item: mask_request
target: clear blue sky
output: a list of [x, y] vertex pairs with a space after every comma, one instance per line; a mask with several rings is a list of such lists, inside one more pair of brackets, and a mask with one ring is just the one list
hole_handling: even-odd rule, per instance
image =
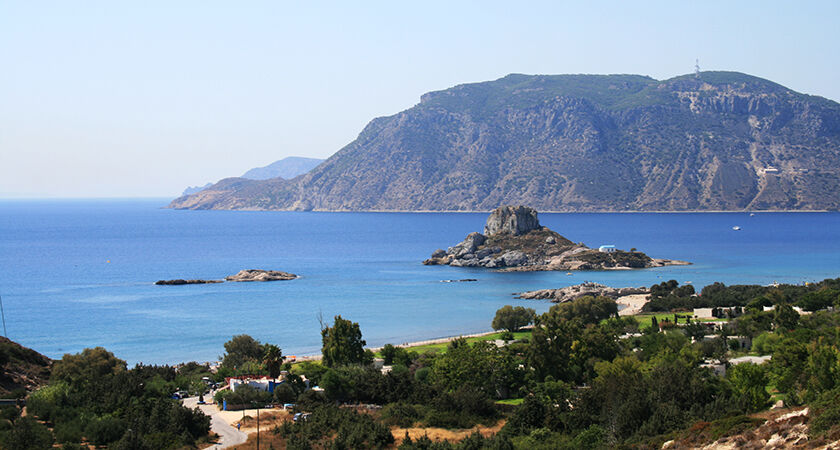
[[735, 70], [766, 78], [798, 91], [840, 100], [838, 69], [840, 1], [781, 2], [769, 1], [549, 2], [378, 2], [82, 1], [0, 1], [0, 197], [29, 196], [52, 197], [176, 196], [187, 185], [205, 184], [289, 156], [327, 157], [354, 139], [370, 118], [397, 113], [416, 104], [423, 93], [463, 83], [496, 79], [507, 74], [632, 73], [663, 79], [691, 72], [698, 56], [702, 70]]

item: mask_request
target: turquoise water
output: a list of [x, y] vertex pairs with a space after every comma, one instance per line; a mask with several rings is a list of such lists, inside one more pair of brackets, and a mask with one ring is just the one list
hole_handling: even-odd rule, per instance
[[[9, 337], [52, 357], [94, 346], [103, 346], [129, 362], [162, 363], [216, 360], [223, 350], [222, 344], [234, 334], [245, 333], [280, 346], [286, 354], [311, 354], [320, 351], [319, 313], [327, 320], [338, 314], [360, 323], [366, 341], [373, 346], [488, 330], [495, 310], [505, 304], [523, 304], [545, 312], [550, 303], [512, 299], [512, 292], [560, 287], [588, 280], [618, 287], [649, 285], [671, 278], [701, 286], [712, 282], [769, 284], [774, 281], [796, 283], [840, 276], [840, 213], [775, 213], [625, 214], [540, 214], [541, 223], [577, 242], [593, 246], [612, 244], [625, 249], [636, 247], [652, 256], [693, 261], [694, 265], [643, 270], [564, 273], [497, 273], [484, 270], [421, 265], [421, 261], [437, 248], [456, 244], [470, 231], [482, 231], [486, 213], [361, 213], [176, 211], [163, 209], [166, 199], [139, 200], [0, 201], [0, 286]], [[283, 269], [303, 276], [296, 281], [265, 283], [233, 283], [181, 286], [153, 286], [155, 280], [177, 278], [220, 278], [246, 268]], [[442, 279], [478, 278], [476, 283], [440, 283]]]

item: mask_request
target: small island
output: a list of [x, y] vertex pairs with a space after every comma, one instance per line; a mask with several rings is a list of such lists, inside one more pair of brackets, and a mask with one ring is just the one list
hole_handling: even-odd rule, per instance
[[225, 278], [227, 281], [236, 282], [254, 282], [281, 281], [292, 280], [298, 278], [298, 276], [294, 274], [286, 272], [270, 270], [249, 269], [247, 270], [242, 270], [236, 274]]
[[298, 275], [281, 271], [254, 269], [241, 270], [241, 271], [234, 275], [228, 276], [223, 280], [186, 279], [159, 280], [154, 283], [156, 285], [178, 285], [223, 283], [224, 281], [237, 282], [256, 282], [279, 281], [293, 280], [300, 277]]
[[594, 250], [581, 243], [574, 243], [560, 234], [540, 225], [535, 209], [525, 206], [503, 206], [494, 210], [487, 219], [483, 234], [476, 232], [471, 233], [460, 243], [446, 250], [438, 249], [422, 264], [429, 265], [447, 265], [459, 267], [481, 267], [507, 271], [544, 271], [632, 269], [691, 264], [687, 262], [667, 259], [655, 259], [634, 249], [623, 251], [611, 246], [604, 246]]

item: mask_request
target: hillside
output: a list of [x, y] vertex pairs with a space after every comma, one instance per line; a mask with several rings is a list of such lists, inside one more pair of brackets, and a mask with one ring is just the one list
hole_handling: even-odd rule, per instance
[[300, 175], [308, 172], [324, 161], [323, 159], [299, 157], [292, 156], [274, 162], [266, 166], [250, 169], [241, 178], [256, 180], [262, 180], [279, 177], [286, 179], [291, 179]]
[[49, 379], [52, 362], [49, 358], [35, 351], [20, 345], [4, 337], [0, 337], [0, 375], [0, 398], [6, 398], [22, 390], [31, 391], [38, 387], [45, 385]]
[[226, 179], [196, 194], [175, 199], [169, 207], [191, 209], [348, 210], [490, 210], [502, 204], [527, 204], [544, 211], [814, 210], [840, 208], [840, 103], [798, 93], [767, 80], [735, 72], [706, 72], [660, 81], [637, 75], [510, 75], [494, 81], [461, 85], [423, 95], [418, 105], [392, 116], [373, 119], [357, 138], [309, 173], [291, 181]]

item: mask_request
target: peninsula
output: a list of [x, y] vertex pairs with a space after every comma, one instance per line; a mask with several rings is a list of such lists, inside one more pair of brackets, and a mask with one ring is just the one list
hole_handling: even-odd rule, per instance
[[447, 265], [459, 267], [481, 267], [509, 271], [597, 270], [650, 268], [671, 265], [688, 265], [688, 262], [666, 259], [654, 259], [639, 251], [625, 251], [609, 247], [594, 250], [581, 243], [575, 243], [561, 235], [539, 224], [537, 210], [526, 206], [502, 206], [491, 212], [483, 233], [472, 232], [461, 242], [445, 250], [435, 250], [429, 259], [423, 261], [423, 265]]

